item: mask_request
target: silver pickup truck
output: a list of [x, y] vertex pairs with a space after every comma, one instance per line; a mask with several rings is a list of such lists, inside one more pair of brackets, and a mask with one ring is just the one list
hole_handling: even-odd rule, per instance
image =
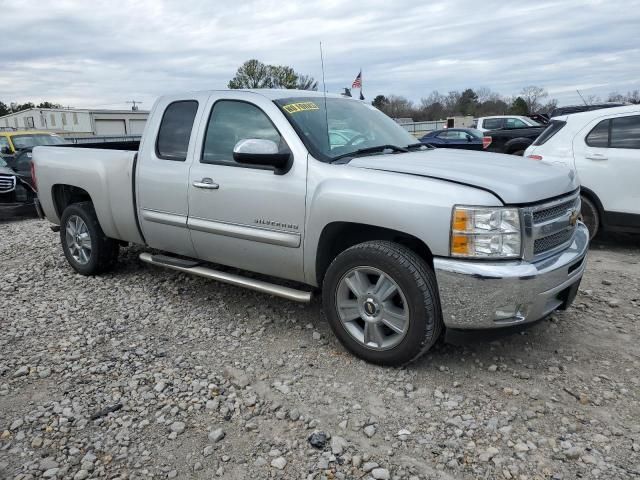
[[434, 344], [444, 329], [492, 329], [535, 321], [573, 302], [584, 269], [589, 234], [579, 219], [579, 184], [572, 171], [506, 155], [427, 148], [374, 107], [353, 99], [305, 91], [279, 90], [201, 92], [161, 97], [154, 105], [139, 145], [110, 145], [111, 149], [52, 147], [35, 147], [33, 159], [41, 213], [59, 227], [63, 253], [74, 270], [86, 276], [106, 271], [116, 263], [119, 247], [130, 243], [145, 245], [156, 251], [139, 255], [144, 262], [241, 286], [303, 302], [310, 301], [313, 291], [321, 288], [324, 311], [334, 333], [347, 349], [369, 362], [398, 366], [418, 358]]

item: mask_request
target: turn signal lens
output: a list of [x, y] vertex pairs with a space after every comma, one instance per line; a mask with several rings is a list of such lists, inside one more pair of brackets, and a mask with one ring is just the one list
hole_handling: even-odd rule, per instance
[[451, 240], [451, 249], [452, 253], [459, 255], [469, 255], [469, 250], [470, 244], [469, 237], [465, 235], [453, 234]]
[[527, 158], [538, 161], [540, 161], [544, 158], [540, 155], [531, 154], [526, 157]]

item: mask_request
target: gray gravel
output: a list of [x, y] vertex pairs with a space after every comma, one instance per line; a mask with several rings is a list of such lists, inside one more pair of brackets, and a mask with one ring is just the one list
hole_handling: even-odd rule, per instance
[[470, 340], [454, 345], [441, 343], [418, 363], [406, 369], [381, 368], [364, 363], [345, 352], [334, 339], [321, 314], [318, 300], [307, 306], [141, 264], [137, 259], [138, 248], [123, 249], [116, 272], [92, 279], [75, 274], [63, 259], [56, 235], [40, 220], [0, 223], [0, 478], [24, 479], [149, 478], [434, 479], [631, 479], [640, 476], [640, 247], [637, 238], [593, 246], [586, 276], [574, 307], [541, 322], [522, 333]]

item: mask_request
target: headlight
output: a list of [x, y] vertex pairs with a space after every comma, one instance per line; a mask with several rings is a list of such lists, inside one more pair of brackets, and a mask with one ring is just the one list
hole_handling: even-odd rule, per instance
[[453, 208], [452, 220], [450, 250], [452, 256], [472, 258], [517, 258], [521, 256], [521, 237], [520, 216], [518, 208], [473, 207], [457, 206]]

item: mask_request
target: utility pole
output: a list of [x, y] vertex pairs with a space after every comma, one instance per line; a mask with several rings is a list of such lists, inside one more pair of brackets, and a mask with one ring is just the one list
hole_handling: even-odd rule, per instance
[[132, 101], [128, 101], [125, 103], [132, 104], [131, 110], [134, 111], [138, 111], [138, 109], [139, 109], [137, 105], [143, 103], [142, 101], [130, 100]]

